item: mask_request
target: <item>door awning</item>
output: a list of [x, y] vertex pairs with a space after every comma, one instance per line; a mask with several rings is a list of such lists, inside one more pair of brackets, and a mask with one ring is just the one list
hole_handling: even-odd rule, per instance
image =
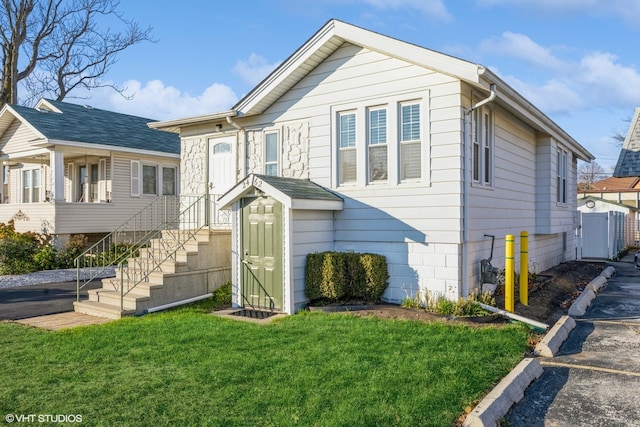
[[309, 180], [254, 174], [250, 174], [233, 187], [218, 199], [220, 209], [230, 209], [233, 204], [243, 197], [261, 195], [271, 196], [286, 207], [293, 209], [312, 210], [343, 210], [343, 199], [335, 193]]

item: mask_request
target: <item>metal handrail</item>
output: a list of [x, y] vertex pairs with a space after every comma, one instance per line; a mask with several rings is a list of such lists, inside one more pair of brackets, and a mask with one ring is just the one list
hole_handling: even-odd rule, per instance
[[[120, 310], [123, 310], [125, 296], [141, 283], [149, 281], [149, 276], [156, 271], [161, 271], [163, 264], [169, 260], [176, 261], [176, 253], [185, 247], [186, 243], [196, 239], [196, 234], [205, 227], [209, 227], [209, 221], [204, 220], [205, 214], [203, 208], [207, 206], [208, 196], [201, 196], [181, 212], [176, 220], [178, 229], [170, 229], [164, 228], [160, 230], [149, 247], [143, 248], [136, 257], [132, 257], [122, 261], [118, 265], [119, 278], [112, 282], [120, 290]], [[125, 281], [128, 287], [125, 292]], [[171, 237], [164, 238], [165, 234]]]
[[[161, 237], [163, 230], [187, 230], [193, 227], [198, 229], [215, 225], [228, 227], [229, 221], [228, 213], [217, 210], [213, 195], [206, 194], [201, 196], [165, 196], [155, 200], [112, 232], [86, 250], [74, 260], [77, 272], [77, 298], [79, 302], [80, 290], [93, 280], [97, 278], [110, 267], [116, 265], [120, 266], [120, 270], [139, 254], [141, 249], [145, 249], [151, 240]], [[184, 246], [184, 242], [173, 249], [173, 254]], [[120, 276], [122, 282], [124, 279], [124, 271]], [[142, 276], [148, 279], [148, 273]], [[197, 210], [193, 212], [195, 205]]]
[[[269, 306], [268, 311], [272, 313], [275, 311], [275, 305], [271, 296], [260, 282], [257, 277], [254, 273], [249, 266], [249, 261], [243, 259], [242, 263], [244, 266], [244, 270], [253, 277], [253, 283], [257, 283], [258, 287], [264, 292], [265, 298], [269, 300]], [[242, 287], [240, 291], [241, 296], [245, 303], [251, 307], [251, 310], [256, 310], [256, 307], [248, 300], [244, 294]], [[266, 309], [266, 307], [259, 305], [258, 308], [261, 309]], [[244, 280], [242, 281], [245, 283], [248, 281]]]

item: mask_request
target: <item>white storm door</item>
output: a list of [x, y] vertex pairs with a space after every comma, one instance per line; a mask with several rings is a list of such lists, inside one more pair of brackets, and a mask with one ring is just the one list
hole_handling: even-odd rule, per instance
[[234, 151], [233, 147], [235, 142], [235, 137], [215, 138], [209, 140], [209, 192], [212, 194], [221, 195], [231, 188], [235, 183], [235, 168]]

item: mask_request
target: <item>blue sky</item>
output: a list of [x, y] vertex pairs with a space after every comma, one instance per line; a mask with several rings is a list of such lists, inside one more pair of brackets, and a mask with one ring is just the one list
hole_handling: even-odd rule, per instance
[[635, 107], [640, 105], [640, 52], [636, 44], [640, 34], [640, 0], [320, 0], [316, 1], [288, 0], [217, 2], [206, 0], [156, 0], [152, 2], [126, 0], [119, 5], [126, 17], [152, 27], [157, 43], [142, 43], [123, 52], [107, 76], [108, 80], [126, 89], [133, 99], [129, 100], [105, 89], [94, 90], [86, 94], [74, 93], [89, 99], [66, 99], [70, 102], [88, 103], [96, 107], [163, 120], [172, 119], [227, 110], [239, 99], [329, 20], [333, 18], [489, 67], [550, 117], [597, 157], [596, 161], [608, 171], [615, 165], [619, 150], [610, 137], [616, 132], [626, 134]]

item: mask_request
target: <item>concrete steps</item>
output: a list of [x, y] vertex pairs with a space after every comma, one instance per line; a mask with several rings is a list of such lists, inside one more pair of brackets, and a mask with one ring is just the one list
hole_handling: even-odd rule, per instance
[[[163, 260], [169, 253], [163, 248], [179, 246], [169, 240], [178, 233], [186, 233], [182, 231], [168, 230], [163, 232], [161, 238], [152, 240], [147, 248], [141, 249], [138, 257], [130, 259], [123, 271], [125, 279], [121, 281], [118, 270], [115, 278], [102, 279], [102, 288], [88, 291], [89, 300], [73, 303], [76, 312], [115, 319], [143, 312], [147, 309], [188, 299], [206, 294], [224, 283], [221, 279], [226, 276], [220, 272], [230, 271], [231, 238], [229, 230], [199, 231], [192, 240], [176, 251], [172, 259]], [[147, 268], [152, 268], [157, 264], [150, 256], [162, 261], [158, 270], [148, 272]], [[130, 291], [122, 297], [122, 310], [120, 310], [120, 286]]]

